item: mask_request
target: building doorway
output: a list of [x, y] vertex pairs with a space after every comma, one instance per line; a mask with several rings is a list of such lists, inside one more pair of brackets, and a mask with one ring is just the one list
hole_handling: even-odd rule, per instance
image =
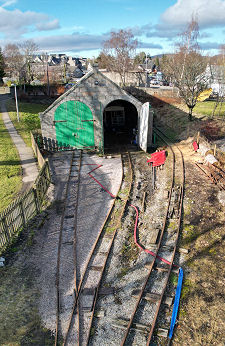
[[138, 113], [136, 107], [131, 103], [127, 101], [121, 100], [115, 100], [110, 103], [105, 107], [103, 115], [104, 144], [104, 148], [107, 149], [117, 146], [130, 144], [135, 143], [135, 139], [137, 130], [138, 120]]

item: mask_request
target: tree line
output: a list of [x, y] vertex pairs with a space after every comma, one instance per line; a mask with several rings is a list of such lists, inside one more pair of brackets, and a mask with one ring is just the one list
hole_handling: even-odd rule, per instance
[[34, 78], [32, 68], [32, 62], [34, 58], [35, 54], [37, 54], [39, 48], [33, 40], [27, 40], [22, 43], [18, 44], [12, 44], [10, 43], [5, 46], [3, 51], [0, 48], [0, 80], [5, 76], [16, 79], [21, 82], [29, 84]]
[[[207, 89], [212, 79], [212, 75], [216, 79], [219, 85], [219, 90], [217, 94], [217, 100], [214, 111], [218, 105], [224, 100], [225, 74], [225, 45], [221, 46], [220, 54], [216, 59], [203, 56], [198, 42], [199, 36], [199, 28], [197, 20], [193, 17], [191, 21], [184, 32], [179, 35], [180, 40], [176, 46], [173, 54], [163, 55], [160, 63], [158, 57], [156, 62], [166, 79], [171, 81], [178, 90], [179, 94], [189, 109], [189, 120], [192, 120], [192, 114], [199, 97], [203, 91]], [[120, 76], [122, 84], [125, 86], [126, 74], [133, 69], [137, 63], [145, 63], [148, 57], [144, 51], [138, 55], [134, 55], [139, 43], [135, 40], [131, 30], [121, 30], [118, 32], [111, 32], [109, 39], [104, 42], [103, 48], [97, 60], [101, 67], [105, 67], [110, 71], [118, 72]], [[209, 73], [206, 73], [207, 67], [210, 69]]]
[[[163, 55], [161, 59], [155, 58], [155, 65], [160, 65], [160, 69], [167, 80], [171, 81], [178, 90], [181, 97], [189, 109], [189, 119], [192, 120], [192, 113], [200, 94], [207, 89], [213, 72], [218, 81], [220, 90], [218, 92], [214, 112], [216, 108], [224, 99], [225, 71], [225, 45], [221, 46], [220, 54], [215, 58], [210, 58], [202, 55], [198, 42], [199, 36], [199, 27], [196, 19], [192, 18], [185, 31], [179, 36], [180, 40], [176, 46], [173, 54]], [[131, 30], [111, 31], [109, 39], [104, 42], [99, 56], [95, 60], [101, 68], [106, 68], [110, 71], [119, 73], [122, 86], [126, 86], [126, 76], [128, 72], [133, 70], [138, 64], [144, 64], [152, 58], [144, 52], [136, 53], [139, 43], [135, 38]], [[29, 83], [33, 80], [34, 76], [32, 69], [32, 62], [34, 57], [38, 50], [38, 47], [33, 40], [28, 40], [20, 44], [7, 44], [2, 52], [0, 48], [0, 80], [5, 74], [10, 77], [17, 76], [19, 80], [25, 83]], [[208, 74], [206, 72], [207, 66], [210, 70]]]

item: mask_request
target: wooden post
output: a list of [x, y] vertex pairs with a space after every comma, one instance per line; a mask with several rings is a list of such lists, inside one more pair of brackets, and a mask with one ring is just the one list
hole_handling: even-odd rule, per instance
[[22, 201], [20, 201], [19, 206], [20, 206], [23, 223], [24, 228], [26, 225], [26, 219], [23, 207], [23, 205]]
[[2, 224], [4, 233], [8, 243], [10, 242], [10, 235], [8, 231], [8, 227], [6, 222], [6, 218], [5, 217], [1, 219]]
[[145, 191], [143, 195], [142, 206], [142, 212], [144, 212], [145, 208], [145, 203], [146, 193]]
[[33, 189], [33, 193], [35, 202], [36, 210], [37, 214], [40, 213], [41, 209], [37, 193], [36, 187], [34, 184]]
[[196, 141], [199, 146], [199, 144], [200, 132], [198, 130], [197, 136], [197, 140]]
[[214, 155], [215, 157], [216, 155], [216, 144], [215, 144], [213, 153]]

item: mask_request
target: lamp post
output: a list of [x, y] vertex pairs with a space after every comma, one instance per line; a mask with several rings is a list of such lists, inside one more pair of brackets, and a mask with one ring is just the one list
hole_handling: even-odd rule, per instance
[[18, 123], [20, 121], [19, 114], [18, 106], [17, 95], [16, 84], [12, 84], [12, 86], [14, 86], [15, 95], [16, 109], [17, 113], [17, 117]]

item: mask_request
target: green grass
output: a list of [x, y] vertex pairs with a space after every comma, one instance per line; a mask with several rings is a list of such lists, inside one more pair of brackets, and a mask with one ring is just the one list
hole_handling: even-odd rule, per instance
[[4, 125], [2, 118], [2, 114], [0, 112], [0, 173], [0, 211], [6, 208], [13, 200], [21, 189], [22, 183], [21, 168], [19, 155], [15, 147], [7, 130]]
[[40, 345], [50, 346], [54, 345], [54, 336], [51, 335], [51, 332], [42, 326], [37, 306], [39, 296], [39, 292], [35, 286], [33, 279], [33, 273], [27, 269], [26, 265], [20, 265], [20, 267], [15, 265], [14, 267], [8, 266], [4, 268], [1, 268], [0, 287], [0, 293], [1, 297], [0, 304], [0, 345], [7, 346], [17, 346], [21, 345], [25, 346]]
[[39, 113], [44, 111], [48, 106], [48, 105], [35, 104], [29, 103], [24, 103], [20, 102], [18, 103], [20, 122], [19, 121], [18, 123], [16, 110], [15, 105], [15, 101], [11, 100], [7, 102], [7, 109], [9, 113], [11, 119], [14, 125], [18, 132], [21, 136], [26, 144], [26, 145], [31, 146], [30, 131], [33, 131], [37, 129], [40, 129], [40, 120], [38, 114]]
[[[199, 114], [204, 115], [211, 116], [215, 105], [215, 101], [205, 101], [203, 102], [198, 102], [194, 108], [193, 112]], [[220, 105], [218, 105], [218, 106], [215, 113], [216, 116], [223, 115], [225, 115], [225, 103], [224, 104], [223, 102], [222, 107], [219, 115]]]

